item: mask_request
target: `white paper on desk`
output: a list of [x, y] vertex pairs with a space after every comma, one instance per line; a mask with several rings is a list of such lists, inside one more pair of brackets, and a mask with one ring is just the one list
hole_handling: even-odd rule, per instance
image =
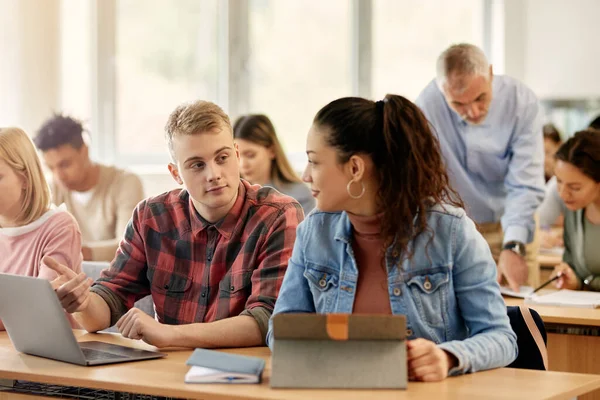
[[536, 295], [526, 298], [525, 303], [530, 304], [534, 304], [546, 306], [560, 306], [586, 308], [600, 308], [600, 293], [598, 292], [577, 291], [573, 290], [562, 289], [562, 290], [543, 295]]
[[520, 286], [520, 288], [519, 292], [516, 292], [510, 289], [509, 287], [501, 286], [500, 289], [501, 294], [505, 296], [520, 298], [527, 298], [533, 295], [533, 292], [534, 288], [530, 286]]
[[231, 373], [209, 368], [197, 366], [192, 366], [185, 376], [185, 383], [259, 383], [258, 376], [251, 374]]
[[539, 254], [542, 255], [550, 255], [561, 256], [562, 258], [564, 251], [564, 247], [554, 246], [556, 247], [548, 248], [540, 248], [539, 250]]

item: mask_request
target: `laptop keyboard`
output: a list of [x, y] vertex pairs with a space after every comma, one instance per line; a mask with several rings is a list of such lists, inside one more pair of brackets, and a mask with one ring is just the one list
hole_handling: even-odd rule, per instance
[[93, 361], [103, 360], [116, 359], [124, 359], [129, 357], [103, 351], [99, 351], [94, 349], [86, 348], [81, 348], [82, 351], [87, 361]]

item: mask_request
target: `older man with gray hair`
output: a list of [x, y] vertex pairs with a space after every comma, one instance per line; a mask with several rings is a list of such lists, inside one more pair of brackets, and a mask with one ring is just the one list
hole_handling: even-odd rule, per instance
[[539, 284], [539, 271], [535, 213], [544, 196], [543, 152], [542, 125], [539, 105], [535, 94], [521, 82], [507, 76], [495, 75], [482, 50], [472, 44], [458, 44], [450, 47], [439, 56], [437, 63], [437, 78], [428, 84], [416, 100], [437, 134], [452, 184], [464, 201], [469, 215], [477, 222], [497, 261], [499, 283], [504, 277], [513, 290], [518, 291], [520, 286], [528, 283], [533, 286]]

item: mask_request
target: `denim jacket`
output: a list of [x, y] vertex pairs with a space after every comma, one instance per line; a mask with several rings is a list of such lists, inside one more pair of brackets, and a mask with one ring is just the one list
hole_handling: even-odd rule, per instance
[[[488, 245], [464, 210], [447, 205], [436, 205], [427, 212], [428, 230], [409, 243], [414, 255], [411, 260], [401, 260], [397, 252], [388, 250], [386, 257], [388, 276], [388, 291], [393, 314], [407, 315], [407, 339], [424, 338], [434, 342], [457, 358], [459, 364], [449, 372], [453, 375], [506, 366], [517, 357], [516, 335], [511, 329], [505, 306], [496, 279], [496, 267]], [[352, 227], [346, 212], [328, 213], [315, 210], [298, 227], [295, 245], [273, 313], [352, 313], [358, 278], [358, 270], [352, 248]], [[273, 342], [272, 322], [270, 320], [266, 343], [272, 348]]]

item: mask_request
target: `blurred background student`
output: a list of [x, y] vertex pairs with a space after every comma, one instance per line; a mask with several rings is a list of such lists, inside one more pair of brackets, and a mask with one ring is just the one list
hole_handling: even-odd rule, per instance
[[554, 170], [555, 160], [554, 155], [558, 149], [562, 144], [561, 136], [556, 127], [551, 123], [550, 123], [543, 126], [544, 150], [545, 155], [544, 164], [544, 172], [546, 183], [554, 176]]
[[[76, 221], [65, 209], [52, 206], [49, 188], [33, 143], [26, 133], [18, 128], [0, 128], [0, 273], [16, 274], [53, 280], [58, 274], [41, 263], [43, 257], [50, 256], [76, 272], [80, 272], [82, 260], [80, 232]], [[79, 327], [71, 317], [72, 327]], [[5, 329], [0, 321], [0, 331]]]
[[57, 114], [45, 121], [34, 139], [35, 144], [42, 154], [45, 164], [52, 173], [51, 187], [54, 204], [59, 205], [64, 203], [69, 211], [76, 219], [81, 229], [83, 241], [82, 253], [85, 260], [96, 261], [112, 261], [126, 227], [135, 207], [144, 197], [143, 186], [138, 176], [122, 169], [92, 161], [89, 154], [89, 148], [84, 139], [84, 129], [82, 123], [73, 117]]
[[[545, 208], [544, 204], [549, 204], [554, 201], [561, 202], [556, 190], [556, 179], [554, 175], [555, 159], [554, 155], [562, 143], [561, 135], [557, 129], [551, 122], [543, 126], [544, 150], [545, 155], [544, 160], [544, 172], [546, 184], [546, 192], [545, 197], [539, 210], [543, 213]], [[562, 211], [560, 211], [560, 215], [552, 221], [548, 221], [549, 217], [545, 215], [540, 218], [540, 247], [549, 249], [558, 246], [563, 246], [562, 237], [562, 230], [558, 229], [552, 230], [552, 226], [562, 226], [563, 222]]]
[[259, 114], [241, 116], [234, 124], [234, 136], [240, 152], [240, 166], [242, 177], [251, 183], [272, 187], [279, 191], [296, 199], [302, 206], [306, 216], [315, 206], [315, 201], [309, 189], [294, 171], [284, 152], [272, 123], [267, 116]]

